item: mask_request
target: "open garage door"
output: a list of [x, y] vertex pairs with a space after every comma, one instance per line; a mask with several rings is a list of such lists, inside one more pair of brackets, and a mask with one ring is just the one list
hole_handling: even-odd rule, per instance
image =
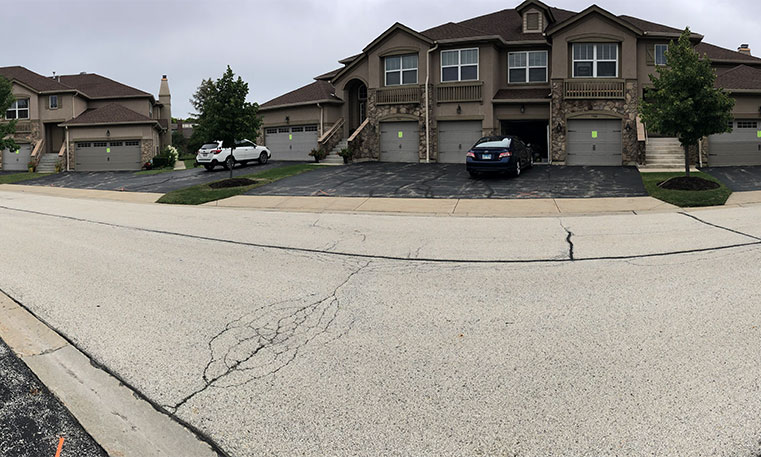
[[482, 137], [482, 121], [442, 121], [438, 123], [438, 163], [459, 163], [464, 164], [466, 160], [466, 154], [471, 147]]
[[534, 154], [534, 159], [535, 163], [549, 163], [548, 127], [549, 120], [524, 120], [514, 121], [510, 120], [508, 121], [501, 121], [501, 129], [503, 135], [508, 135], [515, 136], [523, 140], [525, 144], [530, 144]]
[[623, 162], [622, 157], [622, 134], [621, 129], [622, 121], [618, 119], [582, 119], [578, 120], [568, 120], [567, 125], [567, 150], [566, 165], [597, 166], [621, 166]]
[[2, 153], [2, 169], [8, 171], [27, 171], [29, 162], [31, 157], [32, 145], [28, 143], [18, 144], [19, 149], [13, 151], [9, 150], [4, 150]]
[[139, 170], [142, 168], [141, 157], [141, 148], [139, 140], [124, 140], [122, 141], [114, 141], [102, 142], [98, 141], [88, 142], [77, 142], [75, 146], [75, 171], [126, 171]]
[[302, 126], [267, 128], [265, 131], [265, 140], [266, 146], [272, 153], [272, 160], [297, 161], [306, 161], [311, 159], [309, 153], [318, 147], [318, 129], [316, 125], [306, 125]]
[[733, 132], [709, 136], [709, 165], [718, 167], [723, 166], [761, 166], [761, 123], [757, 120], [734, 120], [732, 124]]
[[400, 162], [419, 163], [419, 129], [418, 122], [414, 121], [407, 122], [380, 122], [380, 128], [381, 132], [380, 139], [380, 161], [385, 162]]

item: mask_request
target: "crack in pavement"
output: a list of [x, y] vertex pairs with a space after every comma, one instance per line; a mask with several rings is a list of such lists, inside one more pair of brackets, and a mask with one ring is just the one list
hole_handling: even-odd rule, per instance
[[337, 251], [327, 251], [320, 249], [277, 245], [249, 242], [190, 234], [163, 230], [124, 225], [75, 217], [9, 207], [0, 205], [0, 209], [61, 219], [147, 233], [165, 235], [219, 243], [296, 253], [337, 256], [342, 257], [376, 260], [384, 260], [406, 262], [450, 264], [526, 264], [543, 263], [547, 264], [556, 263], [590, 261], [605, 261], [674, 256], [689, 254], [721, 251], [730, 249], [761, 246], [761, 239], [746, 235], [757, 241], [700, 248], [685, 249], [652, 253], [619, 255], [573, 258], [564, 257], [560, 258], [499, 259], [463, 259], [441, 258], [410, 258], [392, 255], [356, 253]]
[[[288, 300], [263, 306], [228, 323], [225, 328], [209, 340], [208, 345], [210, 356], [202, 374], [203, 386], [183, 398], [170, 408], [174, 416], [179, 409], [194, 397], [212, 387], [219, 388], [237, 387], [278, 372], [290, 364], [304, 348], [317, 339], [327, 335], [334, 325], [341, 307], [341, 301], [338, 295], [339, 291], [370, 265], [370, 260], [356, 268], [326, 296], [303, 304], [292, 305], [294, 300]], [[336, 340], [350, 331], [353, 326], [353, 320], [348, 326], [323, 344]]]
[[706, 221], [686, 212], [679, 212], [677, 213], [686, 216], [705, 225], [723, 230], [736, 234], [750, 238], [761, 242], [761, 237], [754, 236], [743, 232]]
[[569, 246], [568, 260], [572, 261], [576, 260], [574, 256], [574, 244], [572, 240], [573, 232], [569, 229], [563, 224], [562, 220], [559, 220], [560, 225], [567, 234], [566, 241]]

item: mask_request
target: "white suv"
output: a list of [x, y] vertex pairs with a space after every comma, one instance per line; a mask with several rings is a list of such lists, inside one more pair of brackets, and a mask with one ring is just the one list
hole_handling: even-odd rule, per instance
[[271, 157], [271, 153], [265, 146], [258, 146], [253, 142], [249, 140], [236, 141], [235, 151], [231, 153], [231, 149], [222, 147], [223, 141], [217, 141], [205, 144], [199, 150], [195, 161], [204, 166], [207, 170], [211, 170], [218, 165], [221, 165], [228, 169], [239, 163], [244, 165], [252, 161], [257, 161], [261, 164], [266, 164]]

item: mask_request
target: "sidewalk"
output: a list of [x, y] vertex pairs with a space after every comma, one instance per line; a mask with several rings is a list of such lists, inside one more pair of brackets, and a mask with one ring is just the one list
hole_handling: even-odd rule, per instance
[[523, 199], [439, 199], [327, 197], [247, 196], [243, 195], [208, 203], [204, 206], [216, 206], [220, 207], [315, 212], [337, 212], [415, 214], [450, 216], [501, 217], [554, 216], [565, 214], [606, 214], [677, 210], [677, 207], [650, 197], [615, 198]]
[[[681, 211], [678, 207], [650, 197], [592, 198], [485, 199], [435, 199], [413, 198], [347, 197], [308, 196], [254, 196], [240, 195], [208, 203], [201, 206], [279, 211], [323, 213], [404, 214], [475, 217], [541, 217], [563, 215], [592, 215]], [[4, 184], [0, 186], [0, 191], [28, 193], [69, 198], [98, 199], [137, 203], [155, 203], [163, 194], [155, 193], [127, 192]], [[722, 208], [761, 204], [761, 191], [734, 192]]]

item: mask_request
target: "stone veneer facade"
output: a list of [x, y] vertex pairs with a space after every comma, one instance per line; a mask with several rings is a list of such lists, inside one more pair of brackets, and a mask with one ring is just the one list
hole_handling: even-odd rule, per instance
[[[637, 136], [636, 120], [638, 112], [638, 85], [636, 80], [626, 80], [625, 85], [625, 99], [621, 100], [600, 99], [578, 100], [566, 100], [564, 96], [564, 80], [552, 80], [552, 104], [550, 125], [552, 130], [550, 146], [552, 161], [564, 163], [566, 159], [567, 137], [566, 133], [568, 119], [576, 119], [595, 118], [592, 116], [622, 118], [622, 134], [623, 164], [628, 165], [644, 164], [645, 154], [645, 143], [638, 141]], [[559, 131], [555, 128], [559, 124], [563, 126]], [[627, 124], [632, 128], [626, 129]]]
[[[419, 162], [425, 162], [426, 156], [425, 102], [425, 86], [420, 85], [420, 103], [376, 105], [377, 89], [368, 88], [367, 115], [369, 123], [351, 145], [355, 151], [354, 157], [359, 160], [380, 160], [380, 123], [386, 121], [390, 122], [397, 121], [417, 121], [419, 130]], [[435, 162], [437, 157], [437, 137], [433, 113], [433, 85], [428, 85], [429, 105], [429, 126], [430, 144], [429, 157], [431, 162]]]

